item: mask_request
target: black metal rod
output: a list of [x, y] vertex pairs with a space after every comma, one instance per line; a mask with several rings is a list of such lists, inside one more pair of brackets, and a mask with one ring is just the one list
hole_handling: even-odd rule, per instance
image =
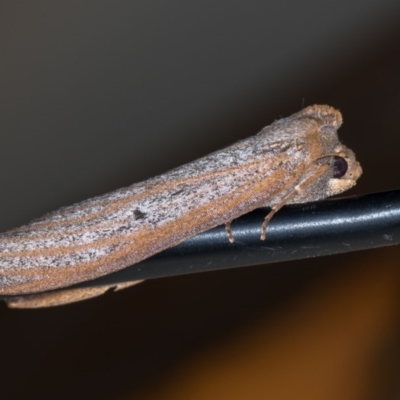
[[162, 252], [148, 259], [117, 272], [92, 281], [84, 282], [74, 287], [82, 287], [121, 283], [133, 280], [150, 279], [207, 271], [255, 265], [341, 253], [400, 244], [400, 190], [391, 191], [348, 198], [329, 200], [303, 204], [286, 206], [274, 216], [267, 228], [267, 237], [265, 241], [260, 241], [261, 225], [269, 209], [258, 209], [232, 222], [232, 229], [235, 241], [232, 245], [227, 239], [224, 226], [220, 226], [189, 239], [177, 246]]

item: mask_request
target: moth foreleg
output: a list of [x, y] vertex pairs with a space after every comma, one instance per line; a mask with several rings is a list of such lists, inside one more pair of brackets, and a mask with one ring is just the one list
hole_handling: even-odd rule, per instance
[[305, 179], [294, 187], [292, 191], [291, 191], [278, 203], [273, 206], [268, 214], [265, 218], [262, 225], [261, 230], [261, 240], [266, 240], [266, 229], [269, 222], [276, 213], [278, 211], [286, 204], [294, 198], [298, 194], [305, 190], [314, 182], [324, 174], [330, 166], [328, 165], [322, 165], [316, 169], [315, 173]]
[[297, 185], [292, 192], [291, 192], [278, 203], [273, 206], [270, 211], [265, 218], [262, 224], [261, 231], [261, 240], [265, 240], [266, 238], [266, 229], [269, 222], [276, 213], [296, 195], [297, 195], [298, 192]]

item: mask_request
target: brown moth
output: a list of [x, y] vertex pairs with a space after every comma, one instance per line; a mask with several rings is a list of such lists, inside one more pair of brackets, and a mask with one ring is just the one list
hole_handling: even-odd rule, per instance
[[[84, 201], [48, 214], [24, 226], [0, 234], [0, 295], [14, 295], [5, 299], [11, 307], [38, 307], [68, 303], [104, 293], [109, 287], [51, 291], [105, 275], [143, 260], [190, 237], [219, 225], [225, 223], [229, 241], [234, 241], [230, 226], [232, 220], [257, 208], [265, 206], [273, 208], [260, 226], [261, 239], [265, 240], [266, 228], [269, 220], [285, 204], [314, 201], [340, 193], [354, 186], [363, 171], [352, 152], [338, 141], [337, 130], [343, 121], [340, 112], [326, 105], [313, 105], [287, 118], [275, 121], [256, 135], [161, 175], [116, 191]], [[116, 288], [138, 283], [132, 282]]]

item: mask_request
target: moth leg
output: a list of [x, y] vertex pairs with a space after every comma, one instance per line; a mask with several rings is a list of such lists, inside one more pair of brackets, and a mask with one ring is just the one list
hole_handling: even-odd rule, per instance
[[278, 211], [294, 197], [304, 189], [315, 181], [329, 169], [329, 165], [321, 165], [314, 174], [308, 177], [303, 181], [296, 185], [293, 190], [286, 195], [281, 201], [273, 206], [268, 214], [265, 218], [262, 225], [261, 230], [261, 240], [266, 240], [266, 229], [269, 222], [276, 213]]
[[262, 224], [261, 231], [261, 240], [265, 240], [266, 238], [266, 229], [269, 222], [276, 213], [293, 197], [298, 193], [298, 188], [297, 190], [297, 185], [292, 192], [291, 192], [285, 197], [277, 204], [272, 207], [270, 212], [267, 215], [264, 220]]
[[227, 234], [229, 242], [232, 243], [233, 243], [235, 239], [234, 238], [233, 233], [232, 235], [231, 224], [232, 221], [230, 221], [225, 224], [225, 230]]

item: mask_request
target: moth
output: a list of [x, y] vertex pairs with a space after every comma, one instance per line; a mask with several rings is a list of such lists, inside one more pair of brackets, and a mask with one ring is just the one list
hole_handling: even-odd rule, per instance
[[[99, 295], [110, 288], [106, 286], [84, 289], [67, 289], [71, 285], [102, 276], [129, 266], [177, 244], [192, 236], [222, 224], [226, 224], [227, 240], [235, 241], [230, 225], [232, 220], [259, 207], [270, 207], [271, 211], [260, 224], [261, 239], [265, 241], [268, 222], [279, 209], [286, 204], [314, 201], [338, 194], [354, 186], [363, 171], [352, 151], [339, 142], [337, 132], [343, 121], [340, 112], [326, 105], [313, 105], [289, 117], [277, 120], [257, 134], [209, 155], [150, 179], [52, 212], [25, 225], [0, 234], [0, 292], [11, 307], [38, 307], [63, 304]], [[114, 287], [118, 289], [138, 283], [137, 281]]]

